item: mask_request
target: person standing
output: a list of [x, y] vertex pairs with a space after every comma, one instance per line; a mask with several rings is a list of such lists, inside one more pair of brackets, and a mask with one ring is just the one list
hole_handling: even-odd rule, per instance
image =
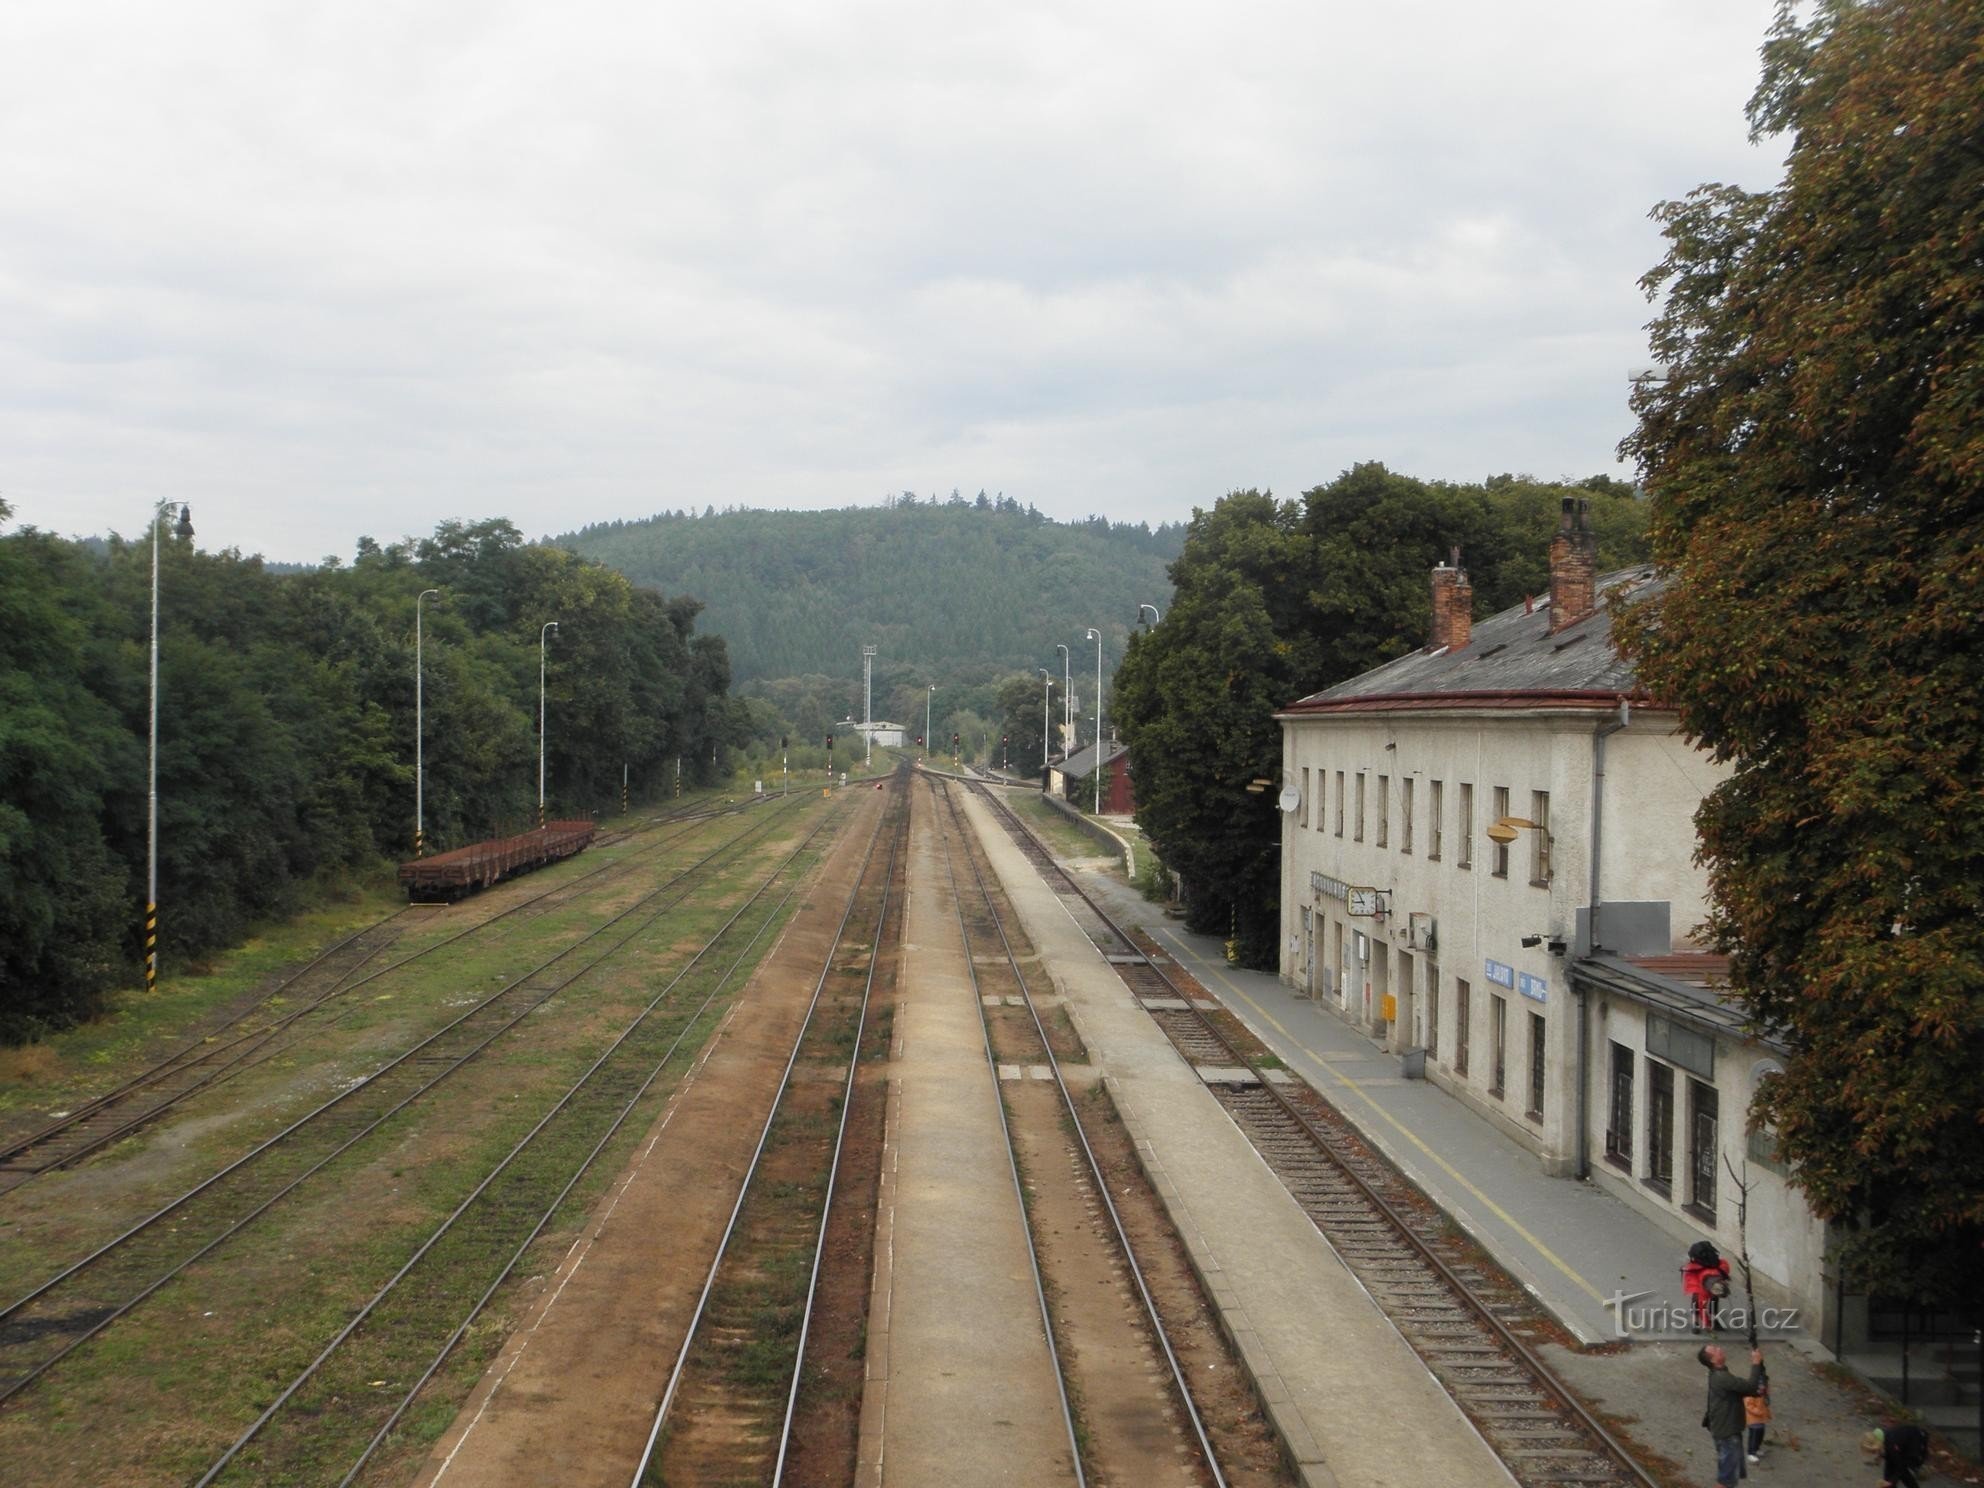
[[1699, 1349], [1697, 1359], [1707, 1370], [1707, 1401], [1702, 1423], [1714, 1442], [1716, 1454], [1716, 1482], [1719, 1488], [1735, 1488], [1744, 1473], [1744, 1401], [1765, 1389], [1762, 1351], [1754, 1348], [1750, 1351], [1751, 1373], [1748, 1382], [1737, 1379], [1728, 1369], [1726, 1352], [1721, 1346], [1710, 1344]]
[[1772, 1414], [1769, 1398], [1768, 1382], [1767, 1377], [1756, 1395], [1744, 1399], [1745, 1416], [1747, 1427], [1746, 1456], [1750, 1463], [1760, 1462], [1762, 1448]]
[[1921, 1488], [1913, 1469], [1926, 1465], [1929, 1449], [1929, 1436], [1922, 1427], [1902, 1424], [1873, 1429], [1862, 1440], [1862, 1452], [1871, 1459], [1878, 1458], [1882, 1469], [1881, 1488]]

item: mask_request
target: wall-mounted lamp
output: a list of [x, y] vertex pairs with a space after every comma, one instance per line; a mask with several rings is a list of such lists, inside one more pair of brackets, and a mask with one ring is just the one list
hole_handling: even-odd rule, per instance
[[1490, 823], [1485, 830], [1487, 837], [1495, 843], [1505, 845], [1514, 842], [1522, 829], [1539, 829], [1541, 824], [1525, 818], [1510, 816], [1503, 816]]
[[1533, 948], [1541, 944], [1544, 938], [1540, 935], [1525, 935], [1520, 938], [1520, 943], [1523, 948]]

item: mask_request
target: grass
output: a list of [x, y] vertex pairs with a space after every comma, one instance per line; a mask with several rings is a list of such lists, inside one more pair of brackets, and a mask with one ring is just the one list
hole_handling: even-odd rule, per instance
[[[694, 903], [675, 910], [505, 1038], [505, 1043], [337, 1160], [307, 1187], [62, 1366], [0, 1422], [12, 1482], [74, 1481], [79, 1452], [93, 1481], [120, 1478], [137, 1467], [197, 1473], [317, 1350], [591, 1062], [604, 1042], [687, 958], [681, 947], [707, 938], [742, 900], [751, 859], [768, 866], [788, 851], [789, 834], [776, 834], [721, 871]], [[293, 1438], [273, 1438], [242, 1471], [270, 1481], [321, 1481], [323, 1464], [348, 1460], [385, 1415], [372, 1380], [412, 1378], [598, 1139], [625, 1095], [558, 1117], [500, 1185], [518, 1217], [431, 1253], [427, 1290], [388, 1307], [373, 1347], [354, 1349], [328, 1392], [298, 1399]], [[449, 1002], [497, 963], [477, 939], [400, 972], [391, 1003], [365, 1002], [307, 1047], [229, 1090], [229, 1100], [265, 1103], [257, 1123], [279, 1119], [285, 1100], [315, 1099], [326, 1069], [355, 1043], [373, 1044], [459, 1012]], [[437, 1435], [502, 1338], [503, 1294], [397, 1437]], [[569, 1235], [669, 1095], [673, 1074], [659, 1079], [569, 1198], [551, 1228]], [[783, 919], [775, 891], [742, 918], [721, 949], [674, 993], [673, 1007], [691, 1008], [767, 918]], [[622, 1053], [622, 1061], [655, 1060], [686, 1015], [666, 1014]], [[179, 1145], [184, 1166], [211, 1171], [227, 1142], [197, 1135]], [[559, 941], [577, 928], [545, 915], [532, 928]], [[745, 980], [742, 967], [701, 1027], [706, 1032]], [[674, 1073], [686, 1067], [700, 1034], [675, 1055]], [[775, 926], [752, 948], [753, 961], [776, 943]], [[134, 1461], [97, 1461], [105, 1453], [136, 1453]], [[144, 1141], [123, 1157], [144, 1157]]]

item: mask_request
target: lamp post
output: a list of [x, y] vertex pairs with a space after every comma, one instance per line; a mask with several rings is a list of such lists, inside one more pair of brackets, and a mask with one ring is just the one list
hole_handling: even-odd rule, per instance
[[545, 681], [546, 671], [546, 647], [548, 631], [559, 628], [559, 622], [551, 621], [544, 624], [540, 631], [540, 749], [538, 806], [539, 826], [541, 830], [545, 825], [545, 768], [547, 723]]
[[1161, 616], [1156, 606], [1141, 603], [1138, 610], [1138, 619], [1140, 624], [1142, 613], [1147, 609], [1153, 617], [1151, 624], [1154, 626], [1161, 623]]
[[1064, 731], [1068, 736], [1064, 741], [1064, 747], [1072, 748], [1073, 710], [1071, 680], [1071, 652], [1067, 645], [1057, 643], [1056, 649], [1062, 653], [1064, 662]]
[[933, 746], [931, 731], [931, 701], [936, 689], [936, 684], [928, 684], [926, 696], [926, 731], [924, 737], [925, 743], [924, 747], [926, 759]]
[[1048, 738], [1050, 726], [1049, 717], [1051, 702], [1051, 671], [1046, 668], [1037, 668], [1043, 677], [1043, 781], [1044, 783], [1049, 761]]
[[434, 588], [422, 590], [416, 600], [416, 821], [415, 850], [416, 860], [424, 855], [424, 719], [422, 605], [427, 596], [441, 597], [441, 590]]
[[[172, 502], [163, 500], [156, 505], [152, 520], [152, 575], [150, 645], [150, 700], [148, 778], [148, 882], [145, 927], [145, 972], [147, 993], [155, 992], [157, 977], [158, 872], [157, 867], [158, 822], [157, 773], [159, 698], [159, 617], [160, 527]], [[185, 541], [193, 537], [189, 506], [182, 502], [173, 535]]]
[[1086, 638], [1096, 641], [1097, 659], [1096, 721], [1096, 814], [1100, 815], [1102, 787], [1103, 705], [1102, 678], [1102, 636], [1100, 630], [1091, 628], [1086, 631]]

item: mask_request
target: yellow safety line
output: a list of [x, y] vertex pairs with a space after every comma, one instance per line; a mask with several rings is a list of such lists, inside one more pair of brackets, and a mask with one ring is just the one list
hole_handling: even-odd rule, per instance
[[[1195, 970], [1210, 971], [1237, 998], [1245, 1002], [1284, 1037], [1318, 1063], [1323, 1072], [1358, 1096], [1373, 1112], [1413, 1145], [1419, 1152], [1589, 1296], [1602, 1305], [1607, 1299], [1587, 1280], [1434, 1151], [1418, 1135], [1387, 1111], [1355, 1080], [1332, 1068], [1320, 1053], [1312, 1049], [1215, 966], [1190, 953]], [[1190, 950], [1168, 933], [1160, 931], [1182, 961]]]

